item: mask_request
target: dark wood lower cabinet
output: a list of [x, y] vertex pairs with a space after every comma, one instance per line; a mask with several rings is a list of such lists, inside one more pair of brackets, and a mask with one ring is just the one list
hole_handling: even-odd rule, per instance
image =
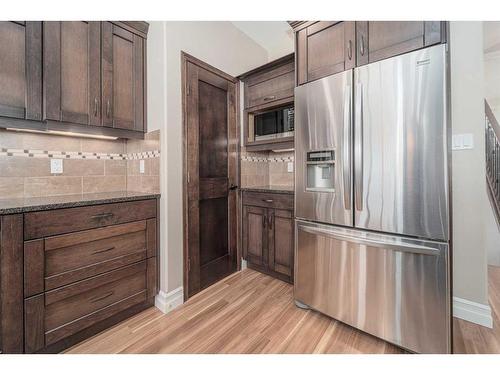
[[244, 257], [247, 261], [248, 267], [260, 271], [289, 282], [293, 282], [294, 236], [293, 194], [248, 192], [243, 191], [243, 210], [242, 221]]
[[[158, 211], [157, 199], [119, 203], [0, 216], [0, 352], [5, 353], [35, 353], [58, 352], [154, 304], [154, 298], [157, 293]], [[41, 217], [45, 218], [45, 229], [36, 231], [33, 226]], [[63, 212], [72, 217], [71, 221], [56, 221]], [[75, 228], [93, 228], [75, 232]], [[131, 213], [128, 217], [122, 214], [126, 211]]]

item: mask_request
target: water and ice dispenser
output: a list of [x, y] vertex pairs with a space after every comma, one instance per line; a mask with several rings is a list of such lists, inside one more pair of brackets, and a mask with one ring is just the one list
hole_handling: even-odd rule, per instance
[[319, 151], [313, 151], [307, 152], [306, 165], [307, 180], [306, 191], [323, 192], [335, 192], [335, 150], [321, 150]]

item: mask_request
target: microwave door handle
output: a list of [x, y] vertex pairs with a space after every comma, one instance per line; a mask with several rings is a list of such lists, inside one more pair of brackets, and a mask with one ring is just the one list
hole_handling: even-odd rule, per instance
[[342, 148], [343, 152], [343, 178], [342, 178], [344, 186], [343, 185], [344, 195], [344, 206], [346, 210], [351, 210], [351, 173], [350, 166], [351, 160], [350, 156], [351, 150], [351, 114], [352, 108], [351, 89], [351, 85], [346, 85], [344, 93], [344, 119], [343, 140], [343, 144]]
[[356, 90], [356, 103], [355, 110], [356, 114], [355, 123], [355, 143], [354, 147], [355, 155], [354, 154], [355, 162], [355, 202], [356, 210], [361, 211], [363, 210], [363, 135], [363, 87], [362, 83], [357, 83]]

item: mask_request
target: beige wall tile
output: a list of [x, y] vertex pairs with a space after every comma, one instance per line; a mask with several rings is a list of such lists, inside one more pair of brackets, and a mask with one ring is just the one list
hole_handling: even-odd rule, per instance
[[128, 160], [127, 163], [127, 174], [130, 175], [139, 175], [139, 160]]
[[0, 157], [0, 176], [5, 177], [29, 177], [50, 176], [50, 160], [47, 158], [42, 159], [23, 157]]
[[84, 159], [63, 159], [63, 176], [83, 176], [100, 175], [104, 175], [104, 160]]
[[125, 153], [125, 147], [126, 141], [121, 139], [117, 140], [109, 140], [89, 139], [85, 139], [81, 138], [81, 151], [84, 152], [109, 153], [114, 153], [121, 154]]
[[0, 148], [5, 148], [22, 149], [23, 147], [23, 139], [21, 133], [0, 129]]
[[126, 153], [137, 153], [141, 151], [141, 142], [144, 142], [141, 140], [136, 140], [130, 139], [132, 140], [127, 140], [126, 145]]
[[24, 194], [24, 178], [20, 177], [0, 177], [0, 199], [22, 198]]
[[121, 176], [89, 176], [83, 177], [83, 193], [113, 192], [116, 191], [126, 191], [126, 175]]
[[150, 162], [150, 175], [160, 176], [160, 159], [161, 158], [157, 157], [155, 158], [148, 159]]
[[31, 150], [61, 151], [65, 151], [80, 152], [81, 148], [80, 138], [73, 137], [42, 134], [18, 133], [23, 139], [23, 148]]
[[48, 196], [72, 194], [81, 194], [82, 190], [82, 177], [58, 176], [52, 177], [29, 177], [24, 179], [24, 197], [35, 197]]
[[141, 179], [141, 192], [154, 193], [159, 193], [160, 191], [160, 187], [159, 176], [142, 176]]
[[140, 192], [142, 188], [141, 183], [141, 177], [139, 176], [134, 175], [134, 176], [129, 175], [128, 177], [127, 175], [127, 191], [129, 191]]
[[127, 160], [105, 160], [105, 175], [126, 175], [127, 173]]

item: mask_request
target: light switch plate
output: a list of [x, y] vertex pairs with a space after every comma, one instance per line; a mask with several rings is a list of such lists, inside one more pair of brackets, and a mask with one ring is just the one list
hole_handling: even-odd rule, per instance
[[63, 173], [63, 159], [50, 159], [50, 162], [51, 174], [59, 174]]
[[139, 165], [140, 173], [143, 174], [145, 173], [145, 164], [144, 160], [140, 160]]
[[456, 134], [452, 136], [452, 150], [462, 150], [473, 149], [474, 147], [474, 143], [473, 134], [469, 133], [467, 134]]
[[288, 162], [287, 165], [287, 172], [292, 173], [294, 169], [294, 167], [293, 162]]

